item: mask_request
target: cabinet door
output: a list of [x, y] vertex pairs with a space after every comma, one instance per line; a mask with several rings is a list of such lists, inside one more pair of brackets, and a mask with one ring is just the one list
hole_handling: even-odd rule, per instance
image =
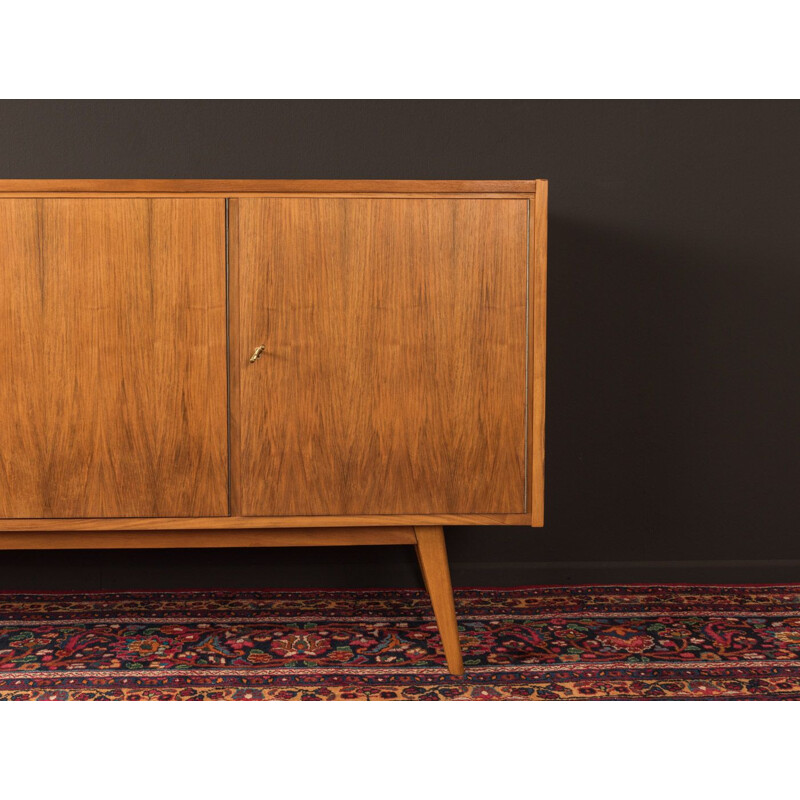
[[[238, 298], [234, 333], [233, 408], [233, 511], [245, 515], [342, 515], [525, 512], [528, 210], [527, 199], [255, 198], [231, 201], [232, 297]], [[251, 363], [248, 358], [263, 344], [263, 354]]]
[[217, 515], [227, 514], [225, 213], [222, 199], [0, 199], [0, 517], [113, 517]]

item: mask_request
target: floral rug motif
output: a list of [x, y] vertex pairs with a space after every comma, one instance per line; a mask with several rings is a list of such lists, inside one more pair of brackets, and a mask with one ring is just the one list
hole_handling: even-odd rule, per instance
[[24, 594], [0, 594], [0, 700], [330, 700], [753, 699], [800, 699], [800, 585], [780, 586], [667, 586], [541, 587], [456, 590], [456, 602], [466, 672], [462, 678], [448, 675], [430, 604], [424, 592], [409, 590], [351, 591], [222, 591]]

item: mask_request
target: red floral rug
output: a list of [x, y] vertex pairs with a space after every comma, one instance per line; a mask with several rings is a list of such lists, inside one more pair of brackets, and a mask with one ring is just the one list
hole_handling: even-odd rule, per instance
[[272, 591], [62, 594], [0, 594], [0, 700], [173, 700], [240, 699], [316, 700], [669, 699], [800, 699], [800, 585], [792, 586], [711, 587], [705, 586], [537, 587], [498, 590], [470, 589], [455, 592], [467, 674], [459, 679], [447, 674], [429, 601], [420, 591]]

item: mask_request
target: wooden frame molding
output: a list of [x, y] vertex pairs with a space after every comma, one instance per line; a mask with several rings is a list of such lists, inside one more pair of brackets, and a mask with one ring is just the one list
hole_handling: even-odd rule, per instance
[[412, 526], [399, 527], [327, 528], [231, 530], [136, 531], [82, 531], [0, 532], [0, 549], [28, 550], [51, 549], [128, 549], [151, 548], [158, 549], [173, 548], [282, 547], [342, 545], [390, 545], [415, 544], [416, 540]]
[[0, 194], [45, 194], [50, 195], [66, 193], [89, 194], [140, 194], [155, 195], [164, 193], [230, 196], [253, 194], [315, 194], [342, 193], [348, 195], [356, 193], [471, 194], [535, 194], [540, 180], [475, 181], [451, 180], [287, 180], [191, 179], [0, 179]]
[[321, 528], [426, 525], [527, 525], [531, 522], [528, 514], [427, 514], [423, 515], [367, 516], [297, 516], [275, 517], [236, 517], [232, 516], [164, 518], [98, 518], [86, 519], [74, 518], [0, 519], [0, 531], [123, 531], [196, 530], [200, 528], [211, 530], [240, 530], [266, 528], [293, 528], [316, 527]]
[[530, 200], [530, 239], [528, 300], [529, 304], [529, 338], [528, 437], [529, 505], [532, 526], [544, 526], [545, 410], [546, 356], [546, 315], [548, 182], [541, 180], [536, 182], [539, 189]]

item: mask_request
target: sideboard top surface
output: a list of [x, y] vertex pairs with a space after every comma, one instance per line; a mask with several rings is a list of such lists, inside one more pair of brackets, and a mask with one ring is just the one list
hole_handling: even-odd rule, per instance
[[0, 195], [35, 194], [39, 193], [120, 194], [158, 194], [245, 195], [250, 194], [291, 193], [442, 194], [454, 193], [487, 194], [535, 194], [538, 181], [534, 180], [299, 180], [147, 179], [0, 179]]

